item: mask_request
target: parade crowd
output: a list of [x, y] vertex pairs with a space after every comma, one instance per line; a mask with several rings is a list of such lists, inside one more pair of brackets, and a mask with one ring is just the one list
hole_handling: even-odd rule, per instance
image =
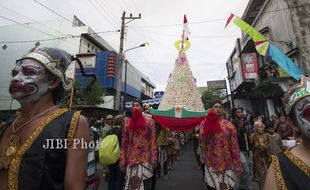
[[[303, 190], [310, 187], [310, 100], [309, 78], [304, 77], [299, 85], [292, 87], [284, 97], [285, 110], [287, 115], [272, 116], [270, 121], [260, 115], [254, 115], [239, 107], [232, 109], [230, 116], [225, 113], [221, 101], [214, 100], [202, 122], [193, 129], [188, 131], [173, 131], [155, 121], [150, 114], [148, 106], [144, 106], [142, 101], [138, 99], [133, 100], [130, 115], [107, 115], [104, 120], [97, 121], [97, 118], [86, 118], [78, 111], [61, 108], [58, 104], [64, 97], [64, 92], [70, 90], [73, 84], [65, 78], [64, 72], [73, 59], [71, 55], [64, 51], [56, 48], [38, 48], [26, 53], [22, 58], [16, 61], [16, 65], [12, 71], [12, 78], [9, 90], [12, 97], [21, 103], [20, 113], [12, 122], [4, 124], [0, 129], [0, 190], [8, 190], [24, 189], [28, 190], [45, 189], [55, 190], [62, 189], [77, 190], [93, 188], [97, 189], [103, 175], [108, 182], [108, 190], [156, 190], [156, 179], [169, 180], [169, 171], [174, 170], [182, 152], [191, 142], [194, 147], [197, 163], [197, 167], [201, 168], [203, 181], [206, 185], [205, 189], [252, 189], [252, 181], [257, 182], [260, 189], [298, 189]], [[82, 140], [88, 143], [99, 140], [103, 141], [112, 135], [116, 136], [115, 150], [120, 150], [113, 163], [103, 165], [103, 174], [98, 174], [96, 169], [98, 157], [96, 148], [85, 149], [80, 146], [73, 148], [72, 144], [75, 139]], [[68, 143], [68, 149], [43, 149], [46, 139], [60, 139]], [[99, 147], [99, 161], [101, 148], [105, 148], [110, 145]]]
[[[121, 155], [119, 163], [113, 166], [109, 166], [109, 170], [105, 172], [108, 182], [108, 189], [126, 189], [150, 189], [154, 190], [156, 186], [156, 178], [162, 178], [169, 181], [168, 174], [169, 170], [173, 170], [177, 160], [179, 160], [181, 153], [189, 143], [193, 144], [198, 167], [201, 168], [203, 179], [206, 184], [206, 189], [252, 189], [253, 183], [257, 183], [260, 189], [263, 189], [268, 169], [272, 161], [272, 157], [284, 152], [301, 143], [301, 139], [294, 130], [294, 125], [289, 117], [285, 115], [278, 116], [274, 115], [271, 116], [271, 121], [267, 121], [263, 116], [259, 115], [255, 116], [247, 112], [241, 107], [232, 109], [230, 118], [223, 110], [223, 106], [221, 102], [217, 100], [214, 101], [206, 119], [193, 130], [187, 131], [173, 131], [166, 127], [162, 126], [154, 120], [152, 121], [151, 116], [148, 111], [149, 106], [143, 107], [143, 103], [139, 100], [134, 100], [132, 105], [134, 113], [136, 108], [141, 110], [142, 114], [145, 119], [146, 125], [149, 130], [142, 132], [142, 136], [135, 136], [130, 130], [130, 118], [126, 124], [122, 115], [115, 116], [114, 125], [118, 127], [118, 136], [121, 140]], [[105, 125], [100, 121], [98, 126], [104, 126], [102, 129], [102, 138], [106, 137], [106, 129], [113, 132], [113, 116], [109, 114], [106, 118]], [[133, 168], [134, 165], [142, 168]], [[120, 118], [123, 122], [117, 122]], [[135, 186], [140, 183], [140, 187]], [[130, 141], [128, 138], [133, 137]], [[135, 145], [131, 144], [136, 141]], [[138, 182], [131, 179], [139, 180]]]

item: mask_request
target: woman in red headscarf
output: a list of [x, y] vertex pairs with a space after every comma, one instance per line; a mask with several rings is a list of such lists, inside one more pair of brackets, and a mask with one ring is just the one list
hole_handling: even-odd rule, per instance
[[236, 130], [233, 124], [227, 120], [223, 118], [223, 104], [219, 101], [214, 101], [211, 108], [208, 112], [206, 119], [201, 123], [200, 134], [200, 139], [205, 145], [205, 174], [204, 179], [210, 189], [232, 189], [237, 181], [237, 176], [239, 176], [242, 171], [242, 167], [239, 154], [240, 154], [239, 144], [238, 143]]
[[132, 102], [132, 111], [131, 118], [126, 121], [122, 133], [122, 140], [120, 160], [120, 166], [121, 170], [126, 172], [125, 176], [125, 190], [149, 190], [151, 187], [151, 178], [153, 175], [153, 170], [156, 166], [157, 160], [157, 154], [156, 137], [155, 128], [153, 120], [149, 117], [144, 117], [143, 112], [143, 104], [141, 100], [137, 99]]

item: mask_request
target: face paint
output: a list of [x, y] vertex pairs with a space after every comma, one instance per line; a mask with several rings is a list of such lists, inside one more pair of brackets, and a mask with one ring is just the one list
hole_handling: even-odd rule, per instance
[[13, 79], [12, 79], [9, 87], [9, 91], [12, 97], [13, 98], [21, 102], [29, 102], [38, 100], [41, 96], [47, 92], [49, 87], [47, 77], [48, 79], [48, 75], [46, 70], [45, 67], [36, 61], [30, 59], [26, 59], [19, 62], [17, 63], [15, 67], [12, 71], [12, 75]]
[[256, 132], [260, 134], [263, 134], [264, 132], [265, 126], [262, 122], [258, 121], [254, 122], [254, 127]]
[[294, 113], [298, 126], [298, 127], [301, 131], [302, 134], [309, 139], [310, 139], [310, 96], [306, 96], [298, 101], [295, 105], [293, 109]]

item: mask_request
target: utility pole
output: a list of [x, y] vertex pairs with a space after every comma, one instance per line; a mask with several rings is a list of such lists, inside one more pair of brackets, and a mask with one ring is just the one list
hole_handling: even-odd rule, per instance
[[[120, 110], [121, 96], [121, 91], [122, 75], [122, 71], [124, 59], [123, 49], [124, 43], [124, 37], [126, 24], [136, 19], [141, 19], [141, 15], [140, 13], [138, 17], [133, 17], [131, 13], [129, 17], [124, 16], [126, 15], [125, 11], [124, 11], [121, 18], [121, 23], [120, 42], [119, 55], [120, 57], [117, 72], [117, 80], [116, 89], [115, 104], [115, 108], [116, 110]], [[126, 23], [125, 24], [125, 20], [129, 20], [128, 19], [130, 20]]]

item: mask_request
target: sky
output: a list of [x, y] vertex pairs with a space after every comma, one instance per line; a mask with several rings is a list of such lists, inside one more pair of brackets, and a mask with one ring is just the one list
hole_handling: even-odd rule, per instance
[[[187, 56], [193, 75], [196, 79], [197, 87], [206, 86], [207, 81], [216, 80], [221, 80], [227, 77], [226, 64], [225, 64], [235, 45], [236, 38], [241, 37], [241, 31], [233, 25], [229, 25], [226, 29], [224, 28], [226, 20], [231, 13], [241, 17], [249, 1], [249, 0], [169, 0], [21, 0], [0, 0], [0, 25], [7, 25], [14, 24], [13, 22], [3, 19], [2, 16], [12, 19], [21, 23], [31, 22], [32, 20], [39, 21], [61, 19], [61, 16], [68, 18], [75, 15], [84, 23], [90, 27], [96, 32], [112, 31], [120, 29], [122, 11], [125, 11], [127, 17], [131, 12], [134, 17], [141, 13], [141, 19], [137, 19], [127, 24], [126, 31], [124, 50], [149, 42], [149, 46], [128, 51], [125, 55], [127, 59], [156, 85], [156, 91], [165, 90], [168, 78], [173, 69], [178, 52], [174, 45], [176, 41], [181, 39], [183, 27], [183, 15], [186, 14], [191, 32], [189, 39], [191, 43], [191, 47], [187, 52]], [[100, 33], [101, 37], [117, 50], [119, 50], [120, 38], [120, 33], [116, 32]], [[58, 14], [56, 14], [40, 5], [39, 2], [52, 10]], [[14, 10], [17, 14], [9, 10]]]

